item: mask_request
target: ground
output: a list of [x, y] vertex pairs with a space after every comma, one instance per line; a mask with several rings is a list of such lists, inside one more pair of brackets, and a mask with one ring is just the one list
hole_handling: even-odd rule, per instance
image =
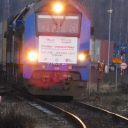
[[[101, 88], [103, 89], [98, 92], [94, 93], [90, 93], [90, 95], [86, 97], [83, 101], [89, 104], [94, 105], [99, 107], [104, 108], [112, 112], [119, 114], [128, 118], [128, 92], [123, 87], [123, 90], [121, 85], [121, 89], [119, 86], [117, 90], [114, 90], [114, 88], [109, 88], [108, 90], [108, 87], [106, 92], [105, 89]], [[127, 84], [126, 86], [128, 87]]]

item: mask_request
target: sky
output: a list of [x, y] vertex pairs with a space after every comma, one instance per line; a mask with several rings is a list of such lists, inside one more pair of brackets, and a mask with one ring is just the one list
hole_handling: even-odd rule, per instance
[[[94, 34], [95, 38], [108, 40], [110, 33], [110, 36], [111, 40], [118, 44], [123, 43], [128, 43], [128, 14], [127, 16], [128, 8], [128, 0], [77, 0], [83, 4], [84, 5], [90, 14], [91, 19], [92, 21], [92, 25], [94, 28]], [[0, 0], [0, 13], [1, 13], [0, 17], [0, 21], [2, 22], [6, 20], [13, 15], [16, 15], [24, 6], [33, 1], [37, 1], [35, 0]], [[112, 12], [110, 17], [110, 12], [109, 14], [108, 10], [112, 9]]]

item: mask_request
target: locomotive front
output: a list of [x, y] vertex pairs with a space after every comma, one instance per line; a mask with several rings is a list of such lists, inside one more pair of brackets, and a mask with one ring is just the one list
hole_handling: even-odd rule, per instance
[[18, 57], [20, 60], [20, 65], [22, 65], [22, 74], [24, 82], [25, 87], [33, 94], [38, 95], [36, 94], [43, 95], [71, 95], [75, 96], [79, 95], [79, 96], [83, 94], [85, 90], [89, 75], [89, 51], [90, 29], [90, 22], [87, 16], [83, 15], [83, 13], [69, 2], [67, 1], [62, 1], [50, 1], [43, 5], [39, 4], [35, 5], [34, 9], [29, 10], [23, 19], [24, 19], [24, 29], [22, 32], [22, 46], [19, 50], [20, 55]]

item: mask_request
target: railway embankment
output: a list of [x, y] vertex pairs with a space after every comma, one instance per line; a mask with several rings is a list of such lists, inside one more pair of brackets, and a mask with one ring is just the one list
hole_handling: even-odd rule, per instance
[[111, 87], [108, 85], [109, 86], [105, 85], [101, 87], [99, 92], [94, 92], [89, 95], [82, 100], [83, 101], [91, 105], [92, 105], [106, 109], [112, 112], [117, 113], [128, 118], [128, 85], [124, 84], [126, 85], [122, 84], [124, 85], [119, 85], [117, 90], [113, 89], [116, 87], [112, 86]]

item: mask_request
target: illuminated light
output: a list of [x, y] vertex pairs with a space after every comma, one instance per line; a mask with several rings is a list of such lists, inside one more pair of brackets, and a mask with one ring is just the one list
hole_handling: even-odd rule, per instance
[[78, 56], [78, 60], [81, 61], [85, 61], [86, 59], [86, 54], [82, 53], [81, 52]]
[[53, 10], [55, 13], [59, 13], [58, 14], [63, 12], [64, 8], [63, 4], [59, 2], [58, 2], [54, 4], [53, 6]]
[[38, 55], [36, 51], [29, 51], [27, 55], [27, 59], [31, 62], [33, 62], [37, 61], [38, 57]]

